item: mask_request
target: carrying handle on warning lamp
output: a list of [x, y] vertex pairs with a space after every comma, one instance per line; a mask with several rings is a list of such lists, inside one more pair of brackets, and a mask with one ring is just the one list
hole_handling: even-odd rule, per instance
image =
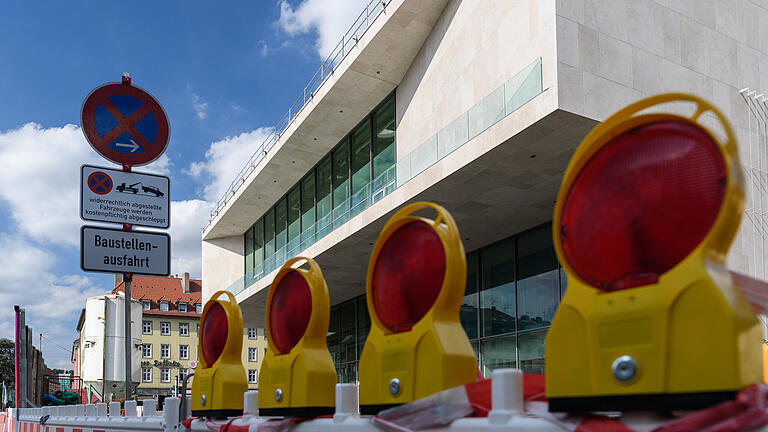
[[[716, 144], [722, 149], [724, 154], [731, 158], [738, 159], [738, 150], [735, 137], [729, 123], [723, 114], [715, 107], [708, 102], [694, 95], [683, 93], [665, 93], [646, 98], [631, 104], [618, 111], [599, 124], [584, 138], [583, 143], [593, 142], [597, 145], [579, 146], [572, 157], [572, 161], [576, 162], [573, 168], [569, 167], [570, 174], [575, 175], [579, 173], [590, 157], [600, 149], [602, 145], [616, 136], [641, 124], [646, 124], [655, 120], [685, 119], [695, 124], [708, 133]], [[642, 110], [655, 106], [674, 102], [689, 102], [696, 105], [696, 109], [693, 114], [687, 117], [678, 114], [664, 113], [651, 113], [639, 114]], [[725, 135], [725, 142], [711, 134], [710, 128], [702, 124], [700, 120], [702, 115], [707, 112], [712, 112], [723, 128]], [[622, 128], [616, 128], [619, 124]]]
[[[441, 241], [444, 250], [446, 262], [445, 276], [439, 293], [428, 314], [445, 312], [452, 314], [459, 309], [464, 295], [466, 280], [466, 261], [464, 249], [457, 225], [451, 214], [443, 207], [435, 203], [423, 201], [410, 204], [397, 211], [388, 221], [382, 230], [372, 252], [368, 268], [366, 288], [368, 308], [372, 319], [378, 327], [383, 330], [387, 328], [380, 320], [373, 304], [372, 283], [374, 268], [378, 256], [386, 241], [396, 230], [409, 223], [416, 221], [424, 222], [434, 229]], [[413, 213], [424, 209], [433, 209], [437, 214], [434, 219], [413, 215]], [[460, 281], [455, 280], [458, 273]]]
[[[302, 256], [296, 256], [286, 261], [275, 276], [272, 286], [276, 288], [285, 275], [292, 271], [296, 271], [304, 277], [310, 290], [311, 306], [310, 318], [304, 333], [295, 346], [302, 345], [306, 346], [325, 346], [330, 316], [330, 303], [328, 289], [320, 268], [316, 261]], [[279, 353], [273, 341], [270, 321], [274, 289], [270, 289], [267, 300], [267, 310], [265, 324], [268, 343], [275, 353]], [[301, 266], [294, 266], [297, 262], [305, 261]], [[303, 264], [307, 264], [309, 268], [302, 268]]]
[[[727, 174], [727, 186], [724, 199], [715, 221], [706, 237], [702, 242], [710, 259], [719, 262], [725, 262], [725, 256], [739, 226], [745, 205], [745, 194], [736, 138], [729, 123], [721, 111], [705, 100], [694, 95], [683, 93], [665, 93], [652, 96], [633, 103], [618, 111], [596, 126], [583, 140], [574, 153], [564, 175], [557, 198], [552, 226], [555, 246], [559, 256], [563, 256], [560, 229], [564, 205], [571, 187], [584, 167], [590, 160], [604, 145], [617, 136], [642, 125], [665, 121], [681, 121], [693, 124], [707, 134], [718, 147], [724, 160]], [[640, 113], [651, 107], [675, 102], [687, 102], [695, 104], [696, 108], [690, 116], [662, 112]], [[714, 135], [709, 127], [701, 123], [701, 116], [707, 112], [711, 112], [721, 125], [725, 135], [724, 140]], [[571, 268], [567, 260], [561, 264], [567, 268]]]
[[[234, 359], [239, 360], [240, 352], [242, 349], [242, 315], [236, 301], [235, 297], [231, 292], [224, 290], [219, 290], [213, 294], [205, 305], [201, 318], [201, 327], [200, 331], [202, 332], [209, 309], [216, 303], [218, 303], [217, 299], [222, 295], [226, 295], [228, 302], [219, 304], [224, 308], [227, 319], [228, 331], [227, 339], [221, 354], [212, 364], [208, 364], [204, 355], [200, 354], [200, 361], [204, 367], [210, 367], [217, 362], [223, 359], [233, 360]], [[240, 330], [234, 334], [232, 330], [233, 324], [239, 324]], [[199, 334], [200, 348], [202, 348], [203, 339], [202, 334]], [[241, 337], [237, 338], [238, 333]]]

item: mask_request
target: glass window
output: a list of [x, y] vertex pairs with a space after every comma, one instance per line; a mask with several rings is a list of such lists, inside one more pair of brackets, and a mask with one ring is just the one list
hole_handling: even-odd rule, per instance
[[253, 228], [254, 232], [254, 275], [260, 275], [263, 270], [263, 264], [264, 256], [263, 258], [264, 244], [263, 219], [259, 219], [256, 223]]
[[152, 358], [152, 344], [148, 344], [144, 343], [146, 344], [142, 344], [142, 357], [145, 358]]
[[374, 115], [374, 137], [373, 160], [373, 168], [374, 190], [377, 190], [387, 184], [389, 180], [395, 180], [393, 175], [391, 179], [387, 176], [379, 177], [395, 164], [395, 98], [390, 98]]
[[187, 345], [179, 345], [179, 358], [182, 359], [188, 359], [189, 357], [189, 346]]
[[169, 302], [167, 301], [160, 301], [159, 304], [159, 309], [162, 311], [169, 311]]
[[362, 350], [370, 330], [371, 325], [370, 316], [368, 312], [367, 303], [365, 295], [357, 297], [356, 301], [357, 305], [357, 360], [361, 357]]
[[292, 256], [299, 252], [297, 248], [300, 242], [299, 237], [301, 230], [300, 224], [301, 214], [300, 189], [297, 187], [290, 191], [287, 198], [288, 208], [288, 245], [289, 255]]
[[311, 245], [314, 240], [315, 225], [315, 183], [314, 170], [301, 182], [301, 226], [302, 233], [301, 237], [302, 245], [301, 250]]
[[335, 365], [338, 367], [340, 359], [340, 355], [339, 351], [340, 345], [339, 320], [340, 305], [335, 305], [330, 308], [329, 329], [328, 328], [327, 344], [331, 355]]
[[509, 238], [481, 250], [481, 285], [480, 300], [482, 331], [482, 336], [489, 336], [514, 332], [516, 328], [515, 272], [515, 238]]
[[330, 232], [332, 224], [331, 217], [331, 157], [326, 157], [318, 166], [316, 171], [317, 195], [317, 223], [316, 234], [318, 239]]
[[142, 304], [143, 310], [150, 310], [151, 306], [151, 300], [142, 300]]
[[565, 295], [567, 286], [567, 275], [563, 267], [559, 267], [559, 272], [560, 292], [560, 296], [561, 298]]
[[511, 335], [482, 341], [482, 362], [481, 369], [484, 376], [489, 377], [492, 375], [492, 371], [498, 368], [516, 368], [516, 343], [515, 336]]
[[179, 302], [181, 303], [178, 303], [178, 311], [181, 312], [187, 312], [187, 303], [183, 302]]
[[253, 362], [257, 361], [257, 348], [253, 347], [249, 347], [248, 350], [248, 360], [249, 362]]
[[559, 302], [560, 294], [556, 256], [552, 241], [551, 226], [546, 225], [518, 235], [518, 261], [517, 265], [518, 277], [517, 287], [518, 315], [518, 328], [522, 330], [550, 325], [552, 319]]
[[341, 304], [340, 319], [340, 362], [352, 362], [357, 360], [356, 351], [357, 353], [356, 342], [356, 303], [353, 299], [352, 301], [347, 301]]
[[152, 380], [152, 369], [150, 368], [142, 368], [142, 382], [151, 382]]
[[248, 372], [248, 382], [251, 383], [256, 383], [257, 381], [258, 371], [254, 369], [249, 369]]
[[161, 382], [170, 382], [170, 369], [166, 368], [162, 368], [164, 369], [161, 369], [161, 376], [160, 378]]
[[187, 369], [185, 368], [179, 368], [178, 371], [179, 376], [179, 380], [182, 381], [184, 380], [188, 373]]
[[188, 336], [189, 334], [189, 323], [179, 323], [179, 335], [182, 336]]
[[276, 235], [275, 240], [275, 250], [278, 255], [277, 260], [280, 265], [285, 258], [285, 248], [287, 240], [287, 208], [285, 199], [281, 199], [275, 206], [275, 220], [276, 226], [275, 231]]
[[198, 314], [202, 314], [202, 310], [203, 306], [201, 303], [196, 303], [195, 306], [195, 312]]
[[265, 262], [273, 256], [275, 249], [275, 231], [274, 210], [272, 207], [265, 215], [263, 219], [264, 223], [264, 248]]
[[244, 238], [245, 258], [245, 273], [246, 277], [250, 277], [252, 275], [253, 271], [253, 226], [246, 231]]
[[348, 218], [350, 188], [349, 179], [349, 142], [345, 140], [333, 153], [333, 227], [336, 228], [345, 222]]
[[524, 373], [545, 374], [545, 345], [546, 329], [541, 329], [530, 332], [526, 332], [519, 334], [519, 357], [520, 367]]
[[358, 214], [368, 206], [370, 193], [369, 186], [371, 180], [370, 161], [371, 123], [368, 119], [361, 126], [356, 129], [351, 138], [351, 200], [351, 206], [350, 217]]
[[170, 358], [170, 344], [161, 344], [161, 355], [160, 357], [165, 359]]
[[170, 322], [161, 322], [161, 335], [170, 335]]
[[143, 321], [142, 327], [143, 333], [144, 334], [152, 334], [152, 322], [150, 321]]
[[257, 337], [257, 328], [248, 328], [247, 331], [248, 339], [256, 339]]
[[467, 267], [467, 278], [464, 298], [461, 305], [460, 312], [460, 320], [466, 332], [469, 339], [476, 339], [478, 336], [478, 253], [474, 252], [467, 255], [466, 259]]

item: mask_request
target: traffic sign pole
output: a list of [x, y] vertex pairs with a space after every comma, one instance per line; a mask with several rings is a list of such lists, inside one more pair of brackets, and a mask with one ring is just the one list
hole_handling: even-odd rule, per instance
[[[125, 304], [125, 374], [125, 401], [131, 400], [132, 391], [132, 369], [131, 365], [132, 357], [131, 316], [131, 293], [132, 273], [123, 273]], [[126, 72], [122, 77], [122, 84], [131, 86], [131, 78]], [[123, 163], [121, 169], [125, 172], [131, 172], [131, 165]], [[124, 222], [123, 227], [123, 231], [132, 231], [132, 225]]]

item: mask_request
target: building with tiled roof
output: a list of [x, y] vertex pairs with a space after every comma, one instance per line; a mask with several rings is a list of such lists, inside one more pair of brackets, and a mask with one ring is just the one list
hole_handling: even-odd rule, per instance
[[[190, 278], [188, 273], [184, 273], [182, 277], [158, 277], [134, 275], [131, 286], [131, 297], [142, 302], [142, 318], [141, 381], [137, 390], [137, 395], [154, 397], [171, 395], [176, 385], [180, 389], [183, 378], [198, 366], [198, 341], [199, 323], [203, 307], [201, 298], [202, 292], [202, 281]], [[263, 329], [245, 329], [243, 343], [243, 362], [248, 375], [250, 389], [256, 390], [258, 371], [266, 348]], [[121, 275], [116, 275], [113, 293], [125, 291]], [[190, 390], [192, 377], [187, 384]]]

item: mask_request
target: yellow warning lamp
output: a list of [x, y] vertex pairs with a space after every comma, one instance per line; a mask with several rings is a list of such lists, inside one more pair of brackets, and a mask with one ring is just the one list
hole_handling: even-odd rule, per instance
[[[465, 289], [466, 279], [465, 253], [456, 224], [446, 209], [433, 203], [419, 202], [401, 208], [385, 225], [374, 247], [369, 263], [366, 285], [367, 302], [371, 321], [371, 330], [365, 342], [359, 364], [359, 398], [361, 414], [374, 414], [389, 407], [414, 401], [449, 388], [465, 384], [476, 380], [477, 367], [474, 352], [459, 320], [459, 312]], [[437, 214], [435, 219], [415, 216], [414, 213], [425, 209], [433, 210]]]
[[[334, 412], [337, 374], [326, 341], [329, 323], [330, 306], [328, 289], [320, 268], [314, 260], [302, 257], [296, 257], [289, 260], [281, 267], [270, 288], [267, 300], [266, 329], [268, 348], [260, 370], [258, 402], [260, 415], [273, 416], [311, 417], [330, 414]], [[294, 266], [301, 262], [307, 264], [308, 268]]]
[[[760, 345], [761, 328], [749, 304], [734, 285], [725, 265], [726, 254], [739, 225], [744, 207], [744, 190], [735, 138], [725, 117], [709, 103], [688, 94], [662, 94], [630, 104], [593, 129], [577, 149], [567, 168], [555, 206], [553, 233], [557, 255], [567, 274], [567, 290], [546, 338], [546, 392], [551, 411], [638, 410], [698, 409], [732, 398], [738, 390], [761, 381]], [[658, 112], [660, 104], [695, 106], [690, 116]], [[709, 111], [709, 123], [720, 127], [711, 129], [702, 122]]]
[[[193, 416], [214, 417], [218, 418], [243, 415], [243, 393], [248, 390], [247, 377], [241, 359], [243, 331], [243, 320], [241, 311], [232, 293], [223, 290], [215, 293], [206, 304], [203, 310], [198, 338], [198, 351], [200, 357], [192, 385], [192, 400], [191, 407]], [[228, 301], [218, 299], [225, 294]]]

